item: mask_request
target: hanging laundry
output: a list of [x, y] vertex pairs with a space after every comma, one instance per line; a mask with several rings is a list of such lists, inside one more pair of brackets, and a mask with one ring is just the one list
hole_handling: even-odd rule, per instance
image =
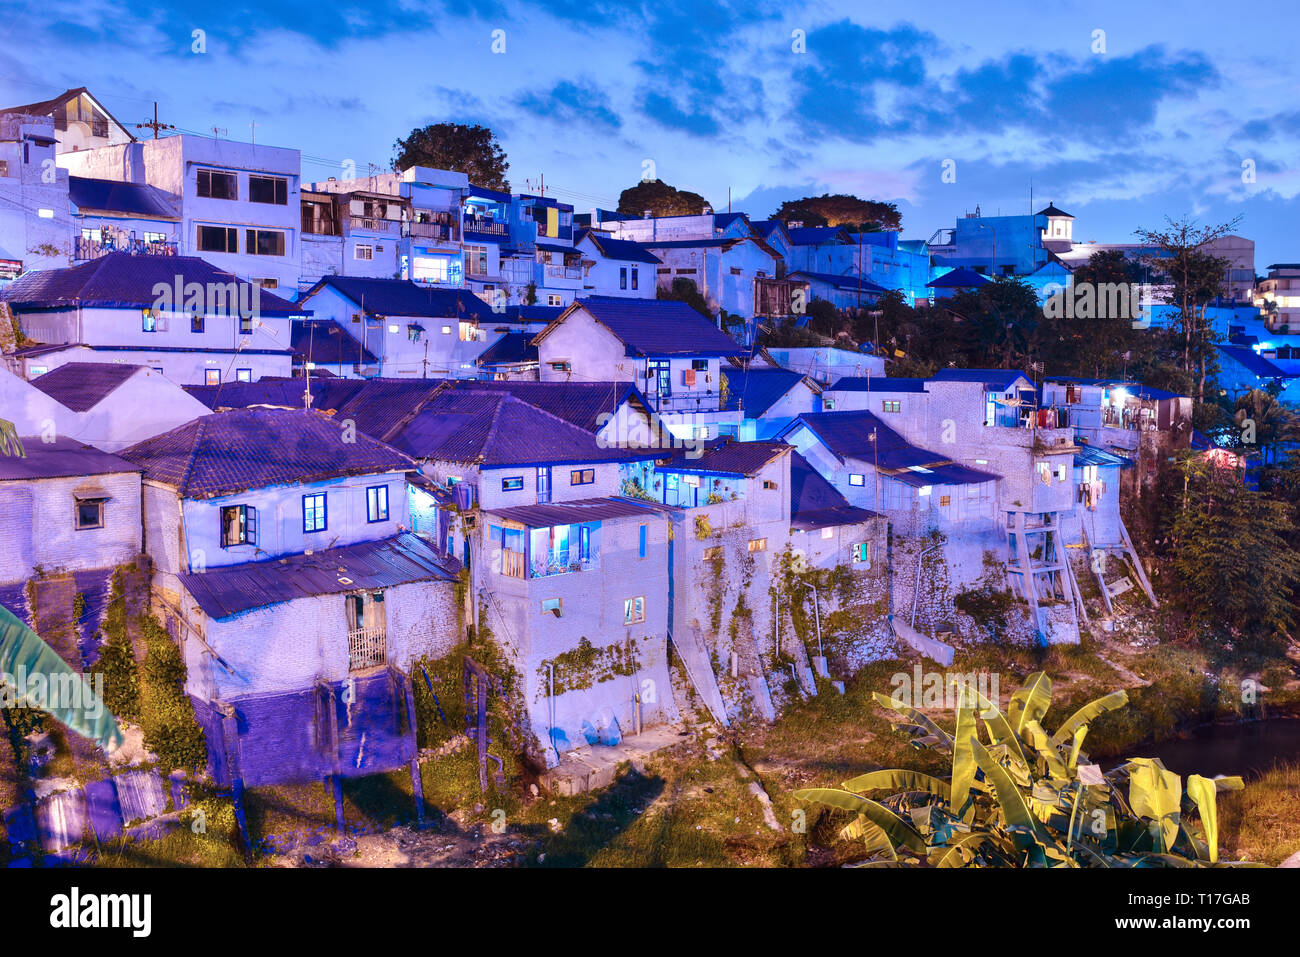
[[559, 209], [554, 207], [548, 207], [546, 211], [546, 236], [553, 238], [558, 237]]

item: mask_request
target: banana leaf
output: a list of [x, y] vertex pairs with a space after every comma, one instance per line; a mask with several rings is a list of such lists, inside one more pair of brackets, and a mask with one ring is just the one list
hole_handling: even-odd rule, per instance
[[970, 688], [982, 709], [978, 715], [984, 722], [992, 744], [1005, 746], [1011, 758], [1018, 761], [1026, 775], [1031, 771], [1029, 762], [1014, 731], [995, 703], [990, 702], [978, 689]]
[[[38, 635], [6, 609], [0, 605], [0, 673], [3, 677], [5, 695], [15, 706], [35, 708], [48, 714], [74, 731], [88, 738], [107, 751], [112, 751], [122, 744], [123, 736], [113, 715], [109, 712], [84, 676], [74, 670]], [[25, 675], [21, 682], [14, 676]], [[40, 683], [33, 689], [33, 679]]]
[[[1018, 830], [1031, 837], [1033, 842], [1045, 847], [1054, 843], [1041, 823], [1031, 812], [1021, 792], [1003, 767], [993, 760], [988, 750], [976, 739], [971, 737], [971, 745], [976, 761], [991, 785], [1009, 830]], [[1032, 850], [1026, 842], [1019, 840], [1018, 845], [1023, 849]]]
[[942, 750], [951, 750], [953, 738], [929, 718], [920, 712], [890, 697], [879, 692], [873, 692], [873, 697], [878, 704], [895, 711], [908, 719], [912, 726], [920, 727], [938, 739], [937, 747]]
[[1139, 818], [1148, 819], [1157, 823], [1160, 839], [1155, 849], [1158, 853], [1166, 853], [1173, 847], [1179, 832], [1182, 791], [1181, 778], [1176, 774], [1167, 770], [1158, 759], [1128, 759], [1130, 803], [1134, 812]]
[[861, 839], [868, 853], [875, 854], [883, 853], [891, 860], [897, 860], [897, 856], [894, 846], [882, 829], [860, 814], [856, 820], [843, 828], [839, 833], [840, 839]]
[[875, 790], [887, 789], [893, 792], [920, 791], [927, 792], [939, 798], [947, 804], [951, 805], [951, 791], [949, 783], [930, 775], [909, 770], [891, 769], [866, 773], [843, 783], [843, 789], [857, 793]]
[[1128, 703], [1127, 691], [1121, 690], [1089, 702], [1080, 708], [1058, 728], [1052, 739], [1052, 743], [1058, 747], [1071, 738], [1077, 728], [1086, 725], [1103, 713], [1120, 708]]
[[1047, 734], [1036, 719], [1029, 719], [1024, 722], [1024, 733], [1030, 745], [1043, 761], [1047, 768], [1049, 777], [1055, 781], [1064, 782], [1070, 780], [1070, 774], [1057, 749], [1051, 743]]
[[988, 845], [1001, 852], [996, 843], [988, 832], [976, 831], [965, 835], [931, 853], [929, 860], [931, 866], [938, 868], [955, 868], [969, 866], [972, 862], [978, 848]]
[[16, 427], [12, 422], [0, 418], [0, 456], [7, 457], [26, 457], [26, 452], [18, 435]]
[[926, 853], [926, 843], [924, 837], [906, 820], [879, 803], [847, 791], [827, 788], [814, 788], [795, 791], [793, 796], [798, 800], [818, 802], [834, 808], [852, 811], [865, 817], [883, 831], [893, 847], [903, 846], [919, 854]]
[[1245, 785], [1240, 777], [1210, 779], [1193, 773], [1187, 779], [1186, 794], [1195, 804], [1199, 813], [1201, 826], [1208, 852], [1208, 860], [1212, 863], [1218, 863], [1218, 842], [1217, 791], [1239, 790]]
[[1037, 721], [1042, 718], [1050, 707], [1052, 695], [1052, 682], [1045, 672], [1040, 671], [1029, 675], [1022, 686], [1010, 696], [1008, 708], [1008, 716], [1011, 726], [1017, 734], [1023, 734], [1028, 721]]
[[971, 792], [975, 783], [977, 766], [969, 742], [978, 733], [975, 713], [973, 689], [963, 683], [959, 690], [954, 741], [951, 781], [951, 791], [956, 803], [950, 802], [954, 813], [968, 824], [973, 822], [975, 812], [974, 797]]

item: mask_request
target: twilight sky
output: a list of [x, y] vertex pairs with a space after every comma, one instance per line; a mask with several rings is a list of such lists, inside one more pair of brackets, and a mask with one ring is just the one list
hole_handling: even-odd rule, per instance
[[[978, 203], [986, 214], [1023, 212], [1052, 202], [1076, 216], [1075, 239], [1131, 242], [1133, 229], [1186, 213], [1213, 223], [1241, 214], [1239, 233], [1257, 240], [1256, 268], [1300, 258], [1293, 225], [1300, 216], [1300, 108], [1295, 99], [1294, 2], [1255, 2], [1239, 8], [1206, 2], [929, 2], [912, 5], [756, 0], [647, 0], [446, 0], [362, 0], [329, 5], [293, 0], [174, 0], [161, 12], [154, 0], [0, 0], [0, 105], [26, 103], [84, 84], [125, 124], [142, 121], [157, 99], [161, 118], [180, 128], [302, 149], [304, 179], [342, 175], [345, 161], [388, 167], [395, 139], [416, 126], [443, 120], [489, 124], [505, 146], [515, 191], [544, 174], [548, 192], [584, 211], [597, 204], [609, 209], [651, 162], [657, 177], [726, 205], [765, 219], [783, 199], [830, 191], [900, 203], [905, 237], [924, 239]], [[205, 30], [206, 52], [195, 53], [194, 30]], [[1254, 182], [1242, 182], [1245, 160], [1253, 161]], [[946, 159], [956, 181], [942, 178]]]

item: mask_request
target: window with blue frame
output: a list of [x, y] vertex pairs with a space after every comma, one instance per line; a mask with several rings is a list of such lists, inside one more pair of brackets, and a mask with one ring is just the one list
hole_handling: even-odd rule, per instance
[[388, 501], [388, 489], [386, 485], [367, 488], [367, 521], [371, 523], [387, 521], [389, 516]]
[[303, 531], [307, 533], [323, 531], [327, 529], [326, 495], [322, 493], [313, 493], [303, 496]]
[[524, 480], [522, 476], [517, 476], [513, 477], [506, 477], [502, 479], [502, 491], [518, 491], [523, 489]]
[[619, 280], [620, 289], [627, 289], [628, 279], [628, 271], [627, 267], [621, 267], [620, 270], [620, 282]]
[[639, 558], [644, 558], [647, 556], [648, 534], [649, 525], [643, 524], [639, 526]]

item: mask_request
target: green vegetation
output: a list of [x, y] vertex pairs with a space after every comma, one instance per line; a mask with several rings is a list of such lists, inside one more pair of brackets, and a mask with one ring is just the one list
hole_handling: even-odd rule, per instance
[[206, 742], [195, 717], [192, 703], [184, 691], [186, 669], [178, 646], [159, 622], [151, 616], [144, 615], [139, 619], [146, 650], [145, 658], [141, 665], [139, 682], [140, 718], [146, 748], [158, 755], [160, 761], [165, 768], [191, 770], [204, 767], [207, 760]]
[[635, 641], [630, 646], [620, 641], [598, 648], [594, 647], [586, 636], [582, 636], [578, 646], [562, 653], [542, 663], [538, 670], [538, 680], [545, 684], [550, 674], [550, 666], [554, 667], [554, 694], [559, 695], [569, 691], [586, 689], [619, 676], [630, 676], [636, 674], [637, 664]]

